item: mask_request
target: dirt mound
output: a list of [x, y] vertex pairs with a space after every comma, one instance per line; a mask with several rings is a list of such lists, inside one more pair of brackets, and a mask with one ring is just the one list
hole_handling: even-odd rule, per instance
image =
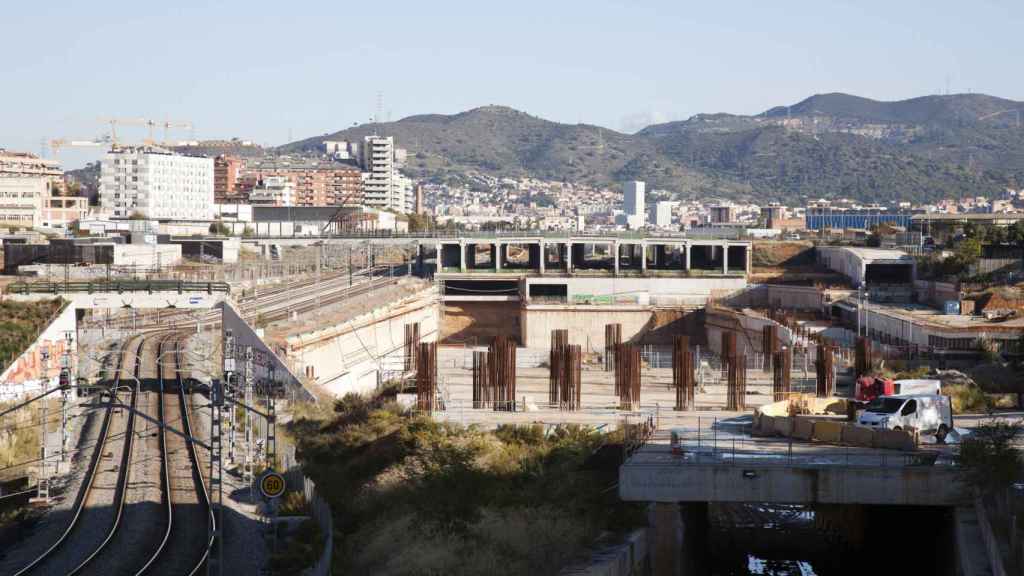
[[815, 261], [813, 243], [806, 241], [789, 241], [785, 242], [770, 241], [753, 242], [752, 265], [756, 267], [782, 267], [805, 266], [813, 265]]

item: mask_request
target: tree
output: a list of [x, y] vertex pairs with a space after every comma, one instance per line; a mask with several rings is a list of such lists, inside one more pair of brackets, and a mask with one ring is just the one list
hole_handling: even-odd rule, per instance
[[216, 221], [210, 224], [209, 231], [211, 234], [225, 236], [230, 236], [231, 232], [229, 228], [221, 221]]

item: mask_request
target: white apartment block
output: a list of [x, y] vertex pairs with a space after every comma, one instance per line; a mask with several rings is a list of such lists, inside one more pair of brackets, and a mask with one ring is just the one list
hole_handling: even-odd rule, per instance
[[63, 177], [58, 162], [39, 158], [31, 154], [11, 152], [0, 149], [0, 227], [9, 227], [31, 228], [43, 225], [43, 209], [49, 202], [53, 192]]
[[390, 210], [400, 213], [410, 213], [413, 209], [414, 199], [412, 181], [400, 174], [396, 161], [396, 150], [393, 137], [367, 136], [361, 148], [361, 163], [364, 171], [363, 180], [364, 203], [368, 206]]
[[100, 190], [100, 202], [102, 207], [117, 217], [129, 217], [137, 214], [147, 219], [160, 220], [211, 220], [214, 201], [214, 162], [212, 158], [207, 158], [179, 155], [157, 147], [129, 147], [111, 150], [101, 163]]

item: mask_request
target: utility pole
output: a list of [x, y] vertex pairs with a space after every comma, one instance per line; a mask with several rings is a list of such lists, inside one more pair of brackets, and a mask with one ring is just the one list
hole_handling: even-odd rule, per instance
[[254, 502], [253, 463], [253, 424], [252, 413], [249, 407], [253, 406], [253, 346], [245, 346], [245, 353], [244, 401], [246, 407], [245, 411], [245, 450], [243, 468], [243, 479], [249, 485], [250, 497]]
[[71, 366], [71, 347], [73, 343], [73, 335], [72, 331], [65, 331], [65, 341], [66, 345], [61, 360], [61, 364], [60, 385], [62, 393], [61, 439], [61, 447], [60, 462], [63, 464], [67, 462], [67, 448], [69, 440], [69, 420], [70, 398], [71, 390], [70, 386]]
[[[41, 417], [42, 424], [41, 439], [40, 462], [37, 481], [37, 501], [49, 503], [49, 482], [47, 466], [48, 448], [47, 444], [48, 436], [48, 399], [44, 397], [42, 402]], [[41, 375], [42, 391], [44, 394], [48, 392], [49, 385], [48, 364], [50, 352], [48, 347], [41, 350]]]
[[222, 469], [222, 408], [224, 404], [225, 388], [235, 370], [234, 349], [234, 338], [231, 330], [225, 330], [223, 345], [223, 365], [224, 381], [212, 380], [211, 387], [210, 473], [209, 471], [211, 505], [215, 505], [217, 512], [216, 524], [208, 527], [208, 536], [215, 541], [216, 553], [211, 555], [207, 565], [207, 576], [219, 575], [223, 566], [223, 492]]

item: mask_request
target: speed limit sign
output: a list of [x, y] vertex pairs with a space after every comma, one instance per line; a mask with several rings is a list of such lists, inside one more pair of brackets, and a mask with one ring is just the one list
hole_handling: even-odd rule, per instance
[[272, 499], [280, 497], [285, 492], [286, 484], [284, 477], [280, 474], [275, 472], [268, 472], [261, 477], [259, 485], [261, 492], [265, 498]]

